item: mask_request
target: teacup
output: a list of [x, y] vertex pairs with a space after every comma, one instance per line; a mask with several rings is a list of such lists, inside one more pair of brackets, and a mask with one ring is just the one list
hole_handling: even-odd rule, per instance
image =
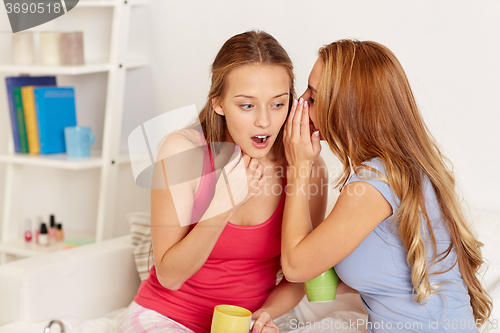
[[70, 126], [64, 128], [65, 138], [66, 150], [68, 157], [77, 158], [86, 157], [90, 157], [90, 147], [94, 144], [95, 138], [92, 132], [90, 127], [74, 126]]
[[331, 301], [335, 300], [337, 290], [338, 282], [338, 276], [333, 267], [310, 281], [305, 282], [305, 289], [307, 297], [310, 302], [318, 302]]
[[244, 308], [236, 306], [230, 305], [219, 305], [214, 308], [214, 313], [212, 321], [211, 329], [211, 333], [248, 333], [250, 326], [252, 312]]

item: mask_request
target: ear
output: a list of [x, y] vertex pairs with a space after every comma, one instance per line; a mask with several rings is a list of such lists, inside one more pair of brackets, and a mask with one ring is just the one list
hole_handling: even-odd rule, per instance
[[222, 107], [219, 103], [219, 97], [216, 97], [212, 98], [212, 106], [215, 112], [220, 115], [222, 116], [226, 116], [225, 115], [224, 111]]

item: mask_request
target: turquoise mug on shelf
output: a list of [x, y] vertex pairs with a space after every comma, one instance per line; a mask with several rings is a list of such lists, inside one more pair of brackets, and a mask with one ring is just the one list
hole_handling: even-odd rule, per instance
[[95, 138], [92, 132], [90, 127], [76, 126], [70, 126], [64, 128], [66, 148], [66, 152], [69, 157], [77, 158], [90, 156], [90, 147], [95, 143]]

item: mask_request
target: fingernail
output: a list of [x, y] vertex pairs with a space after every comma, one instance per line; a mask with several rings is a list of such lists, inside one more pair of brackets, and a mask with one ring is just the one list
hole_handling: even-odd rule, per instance
[[299, 100], [299, 104], [302, 104], [303, 102], [303, 98], [300, 98]]
[[314, 136], [317, 137], [319, 136], [319, 131], [315, 131], [317, 132], [314, 132]]
[[306, 100], [304, 103], [304, 107], [307, 107], [308, 104]]
[[293, 104], [293, 106], [297, 106], [298, 102], [298, 101], [294, 99]]
[[253, 329], [252, 333], [258, 333], [260, 332], [256, 329]]

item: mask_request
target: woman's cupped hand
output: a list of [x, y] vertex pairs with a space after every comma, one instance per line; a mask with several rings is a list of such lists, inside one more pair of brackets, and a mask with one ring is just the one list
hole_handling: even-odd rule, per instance
[[319, 131], [310, 134], [310, 125], [309, 110], [307, 102], [302, 100], [302, 98], [298, 101], [294, 101], [287, 121], [284, 127], [284, 135], [283, 142], [284, 144], [286, 157], [289, 167], [301, 168], [305, 166], [310, 167], [312, 166], [312, 162], [319, 156], [321, 149]]

